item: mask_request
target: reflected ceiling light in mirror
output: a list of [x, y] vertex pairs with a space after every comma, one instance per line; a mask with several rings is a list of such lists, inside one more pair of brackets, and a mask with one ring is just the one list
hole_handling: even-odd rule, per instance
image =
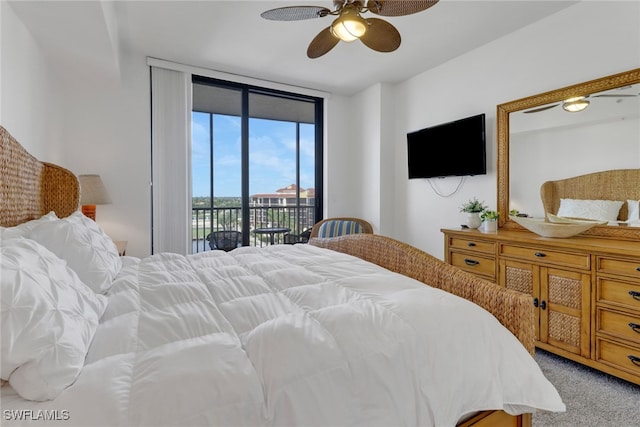
[[570, 98], [564, 101], [562, 105], [564, 110], [570, 112], [578, 112], [582, 111], [588, 107], [590, 103], [584, 96]]

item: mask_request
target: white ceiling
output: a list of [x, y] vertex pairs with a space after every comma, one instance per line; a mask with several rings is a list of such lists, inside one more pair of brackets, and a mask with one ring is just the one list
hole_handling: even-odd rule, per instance
[[61, 76], [73, 76], [74, 70], [119, 76], [122, 56], [133, 53], [239, 75], [335, 93], [350, 95], [379, 82], [399, 82], [552, 14], [577, 2], [556, 0], [467, 1], [443, 0], [426, 11], [407, 16], [384, 18], [398, 28], [402, 36], [402, 44], [396, 52], [380, 53], [370, 50], [360, 42], [340, 43], [327, 54], [317, 59], [307, 59], [306, 50], [309, 42], [333, 21], [331, 16], [306, 21], [284, 22], [268, 21], [259, 16], [263, 10], [290, 5], [313, 5], [334, 8], [331, 0], [270, 1], [265, 0], [243, 1], [151, 1], [13, 1], [8, 2], [18, 17], [33, 35]]

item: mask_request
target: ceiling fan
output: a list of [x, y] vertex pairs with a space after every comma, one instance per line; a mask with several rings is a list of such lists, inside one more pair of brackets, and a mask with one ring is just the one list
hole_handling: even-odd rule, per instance
[[334, 10], [318, 6], [299, 6], [281, 7], [265, 11], [261, 15], [264, 19], [279, 21], [297, 21], [325, 17], [329, 15], [337, 17], [330, 26], [322, 30], [310, 43], [307, 50], [307, 57], [312, 58], [317, 58], [329, 52], [340, 40], [350, 42], [359, 39], [368, 47], [379, 52], [392, 52], [400, 46], [401, 40], [400, 34], [394, 26], [386, 21], [378, 18], [364, 18], [360, 15], [369, 12], [381, 16], [404, 16], [422, 11], [436, 4], [440, 0], [334, 0]]
[[[589, 98], [596, 98], [600, 97], [609, 98], [627, 98], [640, 96], [640, 94], [629, 94], [621, 93], [617, 94], [613, 93], [602, 93], [602, 94], [578, 96], [567, 99], [559, 103], [551, 105], [547, 105], [522, 112], [526, 114], [531, 113], [535, 113], [548, 110], [557, 106], [561, 105], [565, 111], [572, 112], [580, 112], [587, 108], [590, 104]], [[620, 89], [627, 89], [632, 86], [628, 86]]]

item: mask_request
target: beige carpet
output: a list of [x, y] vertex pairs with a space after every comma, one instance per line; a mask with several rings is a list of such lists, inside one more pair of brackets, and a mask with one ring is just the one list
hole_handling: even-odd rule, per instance
[[603, 373], [541, 350], [536, 350], [535, 358], [545, 375], [555, 386], [567, 407], [567, 411], [563, 413], [538, 413], [533, 415], [533, 427], [640, 427], [640, 386], [631, 383]]

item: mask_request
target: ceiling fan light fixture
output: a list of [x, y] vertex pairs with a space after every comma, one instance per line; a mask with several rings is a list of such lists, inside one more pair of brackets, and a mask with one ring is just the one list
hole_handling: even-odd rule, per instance
[[588, 107], [590, 103], [585, 97], [578, 97], [574, 98], [570, 98], [563, 102], [563, 109], [568, 112], [578, 112], [582, 111]]
[[363, 36], [367, 30], [367, 23], [365, 19], [361, 17], [354, 7], [345, 6], [341, 12], [339, 17], [331, 24], [331, 33], [342, 41], [349, 42], [356, 40]]

